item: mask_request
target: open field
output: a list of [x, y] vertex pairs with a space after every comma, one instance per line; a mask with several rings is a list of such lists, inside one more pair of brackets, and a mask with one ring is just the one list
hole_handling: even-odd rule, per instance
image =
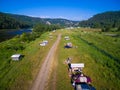
[[[91, 77], [92, 81], [92, 85], [98, 90], [116, 90], [120, 89], [119, 83], [120, 83], [119, 71], [120, 67], [119, 61], [120, 52], [119, 54], [120, 47], [119, 49], [120, 43], [120, 39], [119, 37], [115, 37], [105, 36], [104, 33], [93, 31], [92, 32], [88, 30], [89, 31], [87, 31], [83, 29], [79, 29], [74, 30], [68, 30], [60, 31], [63, 33], [61, 42], [57, 51], [56, 57], [57, 63], [57, 71], [54, 71], [53, 72], [49, 81], [49, 88], [46, 90], [73, 90], [73, 88], [70, 82], [70, 80], [67, 69], [68, 68], [66, 64], [64, 64], [64, 61], [69, 57], [70, 57], [74, 60], [71, 61], [74, 63], [85, 63], [85, 67], [83, 70], [83, 72], [87, 75]], [[72, 42], [74, 46], [77, 46], [77, 48], [67, 49], [64, 48], [64, 46], [66, 42]], [[64, 38], [65, 36], [69, 36], [70, 37], [70, 41], [65, 41]], [[56, 81], [56, 89], [53, 89], [52, 81], [54, 84]], [[53, 77], [56, 77], [55, 82], [53, 78]], [[54, 73], [56, 72], [56, 74]], [[97, 40], [98, 39], [100, 40]], [[108, 48], [110, 49], [107, 49]], [[115, 53], [116, 52], [118, 53]], [[56, 64], [56, 61], [55, 62]]]
[[[23, 50], [17, 51], [10, 49], [8, 50], [4, 48], [6, 47], [5, 45], [9, 46], [9, 42], [5, 42], [1, 43], [0, 48], [1, 49], [0, 52], [0, 74], [1, 72], [0, 77], [0, 90], [4, 90], [8, 89], [15, 90], [19, 90], [23, 89], [24, 90], [28, 90], [28, 89], [32, 83], [32, 82], [36, 76], [39, 68], [40, 68], [43, 61], [46, 55], [56, 38], [56, 35], [54, 34], [52, 39], [49, 38], [49, 34], [48, 32], [44, 34], [39, 38], [37, 39], [36, 40], [29, 43], [24, 43], [24, 46], [27, 47]], [[20, 53], [24, 55], [24, 58], [22, 60], [18, 61], [12, 61], [11, 59], [11, 55], [16, 53]], [[49, 42], [49, 44], [45, 47], [41, 47], [40, 48], [39, 43], [43, 41], [41, 40], [48, 40]], [[10, 40], [13, 41], [15, 40]]]
[[[56, 39], [56, 34], [57, 36], [60, 32], [62, 35], [62, 37], [56, 52], [56, 54], [54, 58], [53, 66], [51, 70], [51, 74], [47, 83], [45, 90], [73, 90], [73, 88], [70, 82], [70, 78], [67, 70], [68, 66], [65, 64], [65, 60], [69, 57], [71, 57], [73, 63], [85, 63], [85, 67], [83, 71], [86, 75], [90, 76], [92, 80], [92, 84], [96, 89], [97, 90], [119, 90], [120, 88], [120, 84], [119, 86], [120, 80], [120, 71], [119, 73], [120, 67], [120, 37], [113, 37], [105, 35], [105, 33], [97, 32], [96, 30], [92, 30], [81, 28], [80, 29], [64, 30], [66, 29], [59, 30], [53, 33], [53, 37], [52, 41], [48, 36], [49, 34], [48, 32], [44, 34], [39, 38], [27, 44], [25, 44], [25, 50], [17, 52], [11, 50], [7, 51], [2, 49], [5, 43], [1, 43], [0, 48], [1, 49], [0, 54], [0, 90], [10, 89], [13, 90], [29, 90], [29, 89], [39, 70], [48, 51], [49, 51]], [[20, 53], [26, 56], [20, 61], [16, 62], [11, 60], [10, 56], [15, 53]], [[38, 44], [43, 40], [45, 40], [46, 38], [49, 42], [48, 46], [44, 47], [40, 47]], [[69, 49], [63, 47], [68, 42], [72, 42], [72, 43], [74, 47]], [[71, 40], [67, 41], [64, 38], [65, 36], [69, 36]]]

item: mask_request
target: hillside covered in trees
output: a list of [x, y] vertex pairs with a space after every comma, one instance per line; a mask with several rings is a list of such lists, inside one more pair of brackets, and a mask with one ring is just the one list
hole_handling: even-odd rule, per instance
[[20, 21], [14, 18], [9, 16], [8, 14], [0, 13], [0, 29], [13, 29], [26, 28], [30, 27], [30, 24]]
[[119, 28], [120, 26], [120, 11], [109, 11], [111, 12], [106, 12], [95, 15], [91, 18], [85, 21], [81, 21], [79, 24], [79, 26], [84, 27], [100, 28]]
[[18, 15], [14, 14], [4, 13], [0, 12], [0, 29], [11, 29], [26, 28], [33, 27], [35, 25], [39, 23], [47, 24], [51, 25], [52, 24], [56, 24], [62, 26], [72, 26], [76, 24], [77, 23], [79, 22], [75, 21], [74, 21], [63, 19], [58, 18], [58, 19], [43, 18], [32, 17], [23, 15]]

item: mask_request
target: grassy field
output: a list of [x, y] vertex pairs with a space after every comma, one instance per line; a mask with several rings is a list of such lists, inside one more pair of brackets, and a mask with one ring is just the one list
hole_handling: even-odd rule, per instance
[[[120, 53], [118, 51], [120, 50], [119, 45], [120, 47], [120, 41], [119, 43], [120, 38], [119, 37], [115, 37], [105, 36], [104, 33], [102, 34], [98, 32], [94, 32], [78, 31], [81, 32], [76, 35], [72, 37], [75, 37], [76, 43], [79, 47], [79, 53], [81, 53], [80, 58], [81, 56], [80, 61], [84, 62], [86, 67], [85, 66], [84, 72], [91, 77], [93, 81], [93, 85], [95, 86], [97, 90], [116, 90], [120, 89], [119, 83], [120, 83], [119, 71], [120, 67], [119, 62], [120, 61], [119, 58]], [[114, 39], [117, 39], [117, 41], [114, 41]]]
[[[1, 43], [0, 48], [1, 49], [0, 54], [0, 90], [4, 90], [8, 89], [15, 90], [19, 90], [23, 89], [24, 90], [28, 90], [34, 79], [44, 59], [53, 43], [56, 39], [56, 34], [61, 33], [62, 34], [62, 38], [59, 45], [54, 58], [53, 69], [52, 71], [51, 69], [51, 75], [49, 78], [48, 85], [45, 90], [74, 90], [70, 82], [70, 78], [68, 72], [68, 67], [65, 63], [65, 60], [69, 57], [73, 58], [72, 59], [72, 63], [85, 63], [85, 67], [83, 71], [86, 75], [90, 76], [92, 80], [92, 84], [96, 89], [97, 90], [119, 90], [120, 88], [120, 84], [119, 86], [120, 80], [120, 71], [119, 73], [120, 67], [120, 37], [114, 37], [106, 35], [106, 33], [103, 33], [98, 30], [79, 28], [81, 29], [64, 30], [66, 29], [59, 30], [54, 33], [52, 33], [53, 35], [53, 39], [51, 40], [48, 35], [49, 35], [49, 32], [48, 32], [44, 34], [39, 38], [34, 41], [25, 44], [25, 50], [18, 51], [14, 51], [10, 50], [6, 51], [2, 49], [5, 44], [9, 42]], [[20, 61], [16, 62], [11, 60], [10, 56], [15, 53], [20, 53], [26, 56]], [[49, 42], [48, 46], [44, 48], [45, 47], [41, 47], [37, 44], [46, 38]], [[72, 43], [74, 47], [69, 49], [63, 47], [68, 42], [72, 42]], [[65, 36], [69, 36], [71, 40], [67, 41], [64, 38]]]
[[[24, 43], [24, 45], [22, 45], [26, 48], [23, 50], [16, 50], [18, 51], [13, 50], [10, 48], [11, 49], [6, 49], [6, 45], [8, 48], [9, 44], [13, 44], [11, 42], [15, 41], [17, 40], [13, 39], [9, 41], [6, 41], [2, 43], [1, 42], [0, 49], [1, 49], [0, 52], [0, 90], [4, 90], [8, 89], [13, 90], [27, 90], [29, 89], [31, 84], [32, 84], [33, 80], [35, 77], [42, 63], [50, 48], [56, 39], [56, 37], [55, 32], [52, 39], [49, 38], [49, 32], [48, 32], [44, 34], [39, 38], [37, 39], [36, 40], [29, 43]], [[22, 60], [18, 61], [12, 61], [11, 59], [11, 55], [17, 53], [19, 53], [24, 55], [24, 58]], [[43, 41], [41, 40], [48, 40], [49, 42], [49, 44], [45, 47], [41, 47], [40, 48], [39, 43]]]
[[[120, 67], [120, 63], [119, 65], [120, 59], [119, 61], [120, 51], [119, 53], [120, 47], [119, 49], [120, 43], [120, 38], [118, 37], [116, 37], [106, 36], [105, 33], [97, 32], [96, 30], [82, 29], [76, 29], [72, 30], [65, 30], [61, 31], [62, 35], [62, 39], [56, 54], [57, 65], [56, 83], [56, 90], [73, 90], [73, 88], [70, 82], [70, 79], [68, 74], [67, 65], [63, 62], [69, 57], [71, 57], [73, 63], [85, 63], [85, 67], [83, 70], [83, 71], [86, 75], [90, 76], [92, 80], [92, 84], [96, 89], [97, 90], [119, 90], [120, 88], [120, 84], [119, 86], [120, 80], [120, 76], [119, 78], [120, 71], [119, 73]], [[65, 49], [64, 46], [66, 42], [71, 42], [74, 44], [72, 45], [78, 48]], [[54, 72], [56, 71], [53, 71], [49, 82], [49, 86], [52, 86], [53, 78], [55, 76]], [[70, 41], [65, 41], [64, 38], [65, 36], [69, 36], [70, 37]], [[50, 90], [54, 89], [52, 87], [48, 87], [48, 89], [46, 90]]]

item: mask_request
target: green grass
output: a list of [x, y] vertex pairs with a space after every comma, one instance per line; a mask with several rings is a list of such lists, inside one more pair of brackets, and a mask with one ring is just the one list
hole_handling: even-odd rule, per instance
[[[64, 46], [67, 41], [64, 40], [64, 36], [69, 35], [73, 32], [63, 31], [64, 34], [62, 34], [62, 38], [57, 52], [58, 52], [58, 62], [57, 73], [57, 77], [56, 90], [73, 90], [73, 88], [71, 84], [70, 83], [70, 78], [68, 72], [68, 66], [65, 64], [64, 63], [65, 61], [69, 56], [74, 57], [75, 52], [74, 49], [65, 49]], [[71, 37], [70, 38], [71, 40]]]
[[[80, 36], [74, 36], [74, 37], [76, 40], [76, 45], [77, 43], [79, 47], [78, 50], [80, 54], [81, 52], [80, 57], [81, 57], [80, 60], [81, 61], [85, 63], [85, 67], [84, 70], [85, 74], [90, 76], [91, 77], [93, 81], [93, 85], [95, 86], [97, 90], [108, 90], [112, 89], [117, 90], [120, 88], [119, 85], [120, 81], [119, 74], [119, 69], [118, 65], [119, 66], [115, 61], [111, 59], [107, 56], [102, 53], [95, 48], [90, 46], [90, 45], [87, 44], [78, 37]], [[80, 42], [77, 42], [78, 41]], [[117, 87], [114, 87], [115, 86]]]
[[[13, 90], [28, 90], [30, 87], [33, 81], [36, 76], [39, 69], [40, 68], [43, 61], [49, 50], [56, 38], [56, 36], [54, 33], [52, 41], [49, 37], [49, 33], [48, 32], [44, 34], [39, 38], [37, 39], [36, 40], [29, 43], [24, 43], [25, 48], [24, 50], [20, 50], [16, 51], [11, 49], [8, 50], [3, 47], [6, 45], [8, 45], [10, 41], [5, 42], [1, 43], [0, 60], [0, 90], [4, 90], [8, 89]], [[24, 55], [24, 58], [22, 60], [18, 61], [12, 61], [10, 56], [16, 53], [20, 53]], [[40, 48], [39, 43], [43, 41], [41, 40], [48, 40], [49, 42], [49, 44], [45, 47], [41, 47]], [[8, 44], [6, 44], [7, 42]]]
[[[28, 90], [34, 79], [44, 59], [53, 43], [55, 42], [57, 34], [62, 33], [62, 38], [58, 47], [55, 58], [56, 62], [54, 62], [53, 67], [57, 62], [56, 69], [51, 70], [51, 75], [48, 84], [47, 90], [51, 90], [53, 89], [52, 84], [54, 76], [52, 75], [55, 75], [54, 72], [56, 72], [56, 74], [55, 86], [56, 90], [74, 90], [70, 82], [70, 78], [68, 74], [68, 69], [67, 71], [68, 66], [63, 62], [69, 57], [73, 58], [72, 59], [72, 63], [85, 63], [85, 67], [84, 67], [83, 71], [86, 75], [90, 76], [92, 80], [92, 84], [96, 89], [97, 90], [119, 90], [120, 88], [120, 84], [119, 86], [120, 80], [120, 71], [119, 73], [120, 67], [119, 61], [120, 55], [120, 51], [119, 53], [120, 47], [120, 38], [118, 37], [113, 37], [104, 35], [104, 33], [98, 32], [94, 29], [95, 30], [86, 29], [80, 28], [82, 29], [65, 30], [61, 31], [61, 30], [56, 31], [53, 35], [54, 37], [52, 41], [48, 36], [48, 33], [43, 34], [41, 37], [29, 43], [25, 43], [25, 50], [21, 50], [16, 52], [15, 49], [13, 52], [10, 48], [8, 51], [2, 49], [9, 42], [3, 43], [0, 46], [1, 51], [0, 52], [0, 89], [3, 90], [9, 89], [14, 90]], [[16, 62], [11, 60], [10, 56], [15, 53], [20, 53], [25, 55], [25, 57], [20, 61]], [[46, 47], [40, 47], [39, 44], [43, 39], [48, 39], [49, 43], [50, 44]], [[77, 46], [77, 48], [65, 49], [64, 46], [67, 42], [72, 42], [73, 46]], [[70, 41], [65, 41], [64, 38], [66, 35], [70, 37]]]
[[115, 37], [107, 36], [102, 33], [101, 34], [97, 33], [89, 32], [85, 34], [81, 34], [81, 38], [82, 38], [88, 42], [88, 43], [95, 44], [93, 45], [101, 49], [102, 50], [103, 50], [107, 53], [108, 53], [112, 56], [116, 58], [120, 58], [120, 52], [119, 54], [120, 50], [120, 38], [119, 37]]
[[[59, 46], [57, 53], [58, 56], [57, 61], [58, 59], [57, 73], [56, 90], [73, 90], [73, 88], [70, 82], [70, 77], [69, 79], [67, 68], [68, 68], [66, 64], [64, 64], [64, 61], [69, 57], [70, 57], [74, 60], [71, 61], [74, 63], [85, 63], [85, 67], [83, 70], [83, 71], [86, 75], [90, 76], [92, 80], [92, 84], [96, 89], [97, 90], [118, 90], [120, 89], [119, 82], [120, 84], [119, 70], [120, 68], [119, 61], [115, 61], [114, 58], [112, 58], [100, 51], [101, 49], [108, 53], [114, 57], [116, 57], [117, 55], [114, 54], [114, 52], [118, 51], [119, 47], [119, 42], [115, 42], [114, 41], [114, 37], [112, 37], [106, 36], [95, 31], [96, 32], [87, 31], [83, 29], [81, 30], [83, 31], [79, 30], [76, 29], [71, 31], [65, 30], [60, 32], [63, 34], [62, 39]], [[77, 48], [65, 49], [64, 50], [64, 46], [66, 42], [72, 42], [74, 46], [77, 46]], [[70, 41], [65, 41], [63, 37], [67, 35], [70, 36]], [[111, 47], [110, 49], [106, 49], [107, 47]], [[104, 44], [99, 44], [102, 42]], [[110, 44], [105, 44], [108, 42]], [[119, 57], [120, 52], [119, 54], [118, 52], [118, 56]], [[119, 41], [119, 38], [117, 38], [118, 40]], [[52, 89], [47, 89], [50, 90]], [[100, 49], [97, 49], [98, 48]]]

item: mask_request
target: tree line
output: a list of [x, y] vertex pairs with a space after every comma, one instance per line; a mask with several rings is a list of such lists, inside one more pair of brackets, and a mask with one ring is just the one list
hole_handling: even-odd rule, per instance
[[100, 28], [104, 31], [110, 31], [112, 27], [113, 28], [116, 28], [116, 31], [120, 31], [120, 11], [112, 11], [110, 12], [106, 12], [95, 15], [91, 18], [85, 21], [81, 21], [79, 24], [79, 26], [84, 27], [99, 28]]
[[8, 15], [6, 15], [2, 13], [0, 13], [0, 29], [16, 29], [25, 28], [29, 28], [31, 26], [29, 24], [16, 20], [18, 19], [13, 18]]
[[46, 32], [58, 29], [63, 28], [61, 26], [57, 25], [49, 25], [40, 23], [40, 24], [35, 25], [33, 28], [33, 29], [32, 33], [23, 33], [20, 37], [22, 42], [28, 42], [32, 41], [41, 36], [41, 34], [45, 33]]
[[14, 38], [7, 41], [7, 43], [2, 46], [0, 46], [2, 49], [7, 50], [14, 50], [12, 51], [24, 50], [25, 49], [25, 45], [23, 44], [28, 43], [35, 40], [35, 39], [40, 37], [43, 33], [54, 30], [62, 28], [60, 26], [56, 25], [52, 25], [40, 24], [36, 24], [38, 25], [34, 26], [32, 33], [23, 33], [22, 35], [18, 35], [14, 37]]

